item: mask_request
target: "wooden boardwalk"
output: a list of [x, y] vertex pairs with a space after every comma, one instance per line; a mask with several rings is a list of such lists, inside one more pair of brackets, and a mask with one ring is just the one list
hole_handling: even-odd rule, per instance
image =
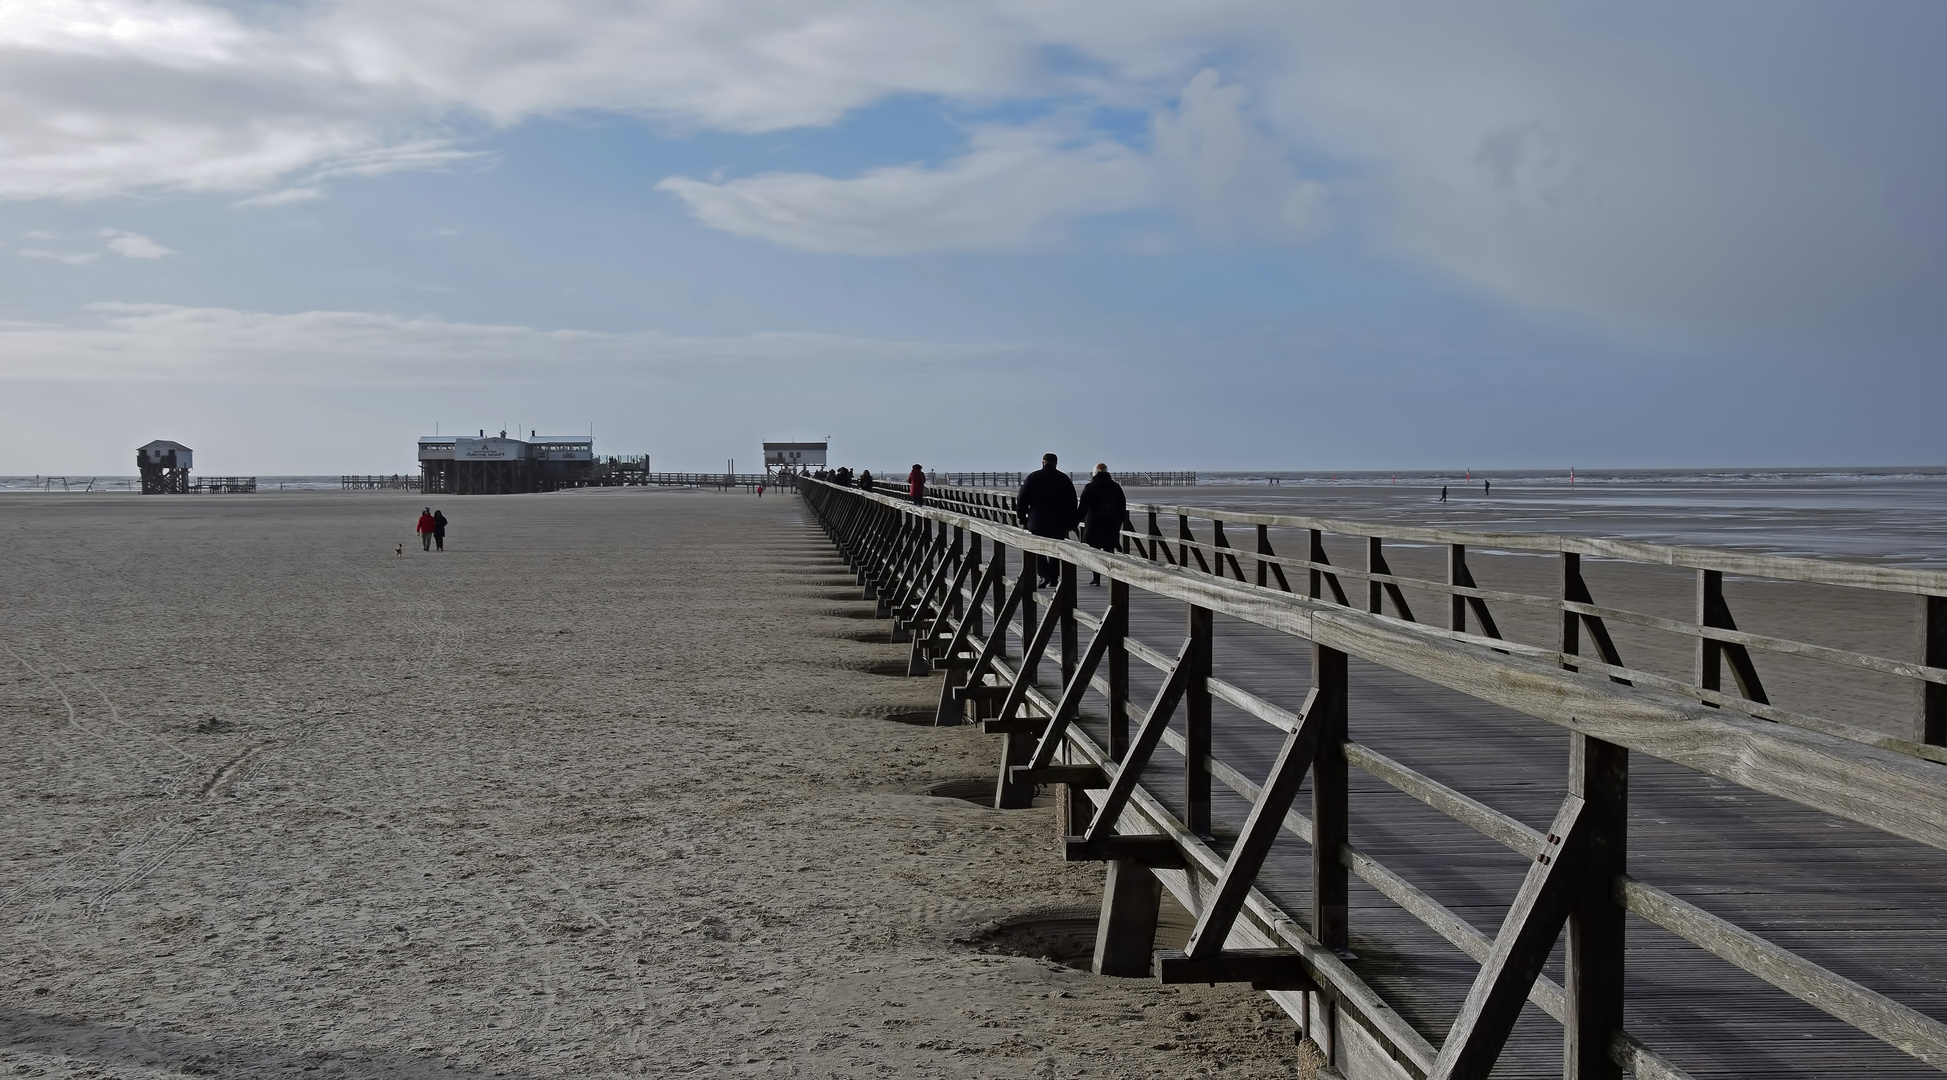
[[[1143, 897], [1160, 882], [1200, 919], [1181, 951], [1154, 953], [1153, 972], [1165, 981], [1248, 981], [1270, 993], [1354, 1080], [1560, 1075], [1585, 1080], [1623, 1076], [1925, 1076], [1947, 1071], [1947, 574], [1576, 538], [1478, 535], [1147, 506], [1147, 527], [1126, 522], [1121, 556], [1026, 536], [1005, 496], [976, 491], [936, 493], [924, 509], [813, 483], [804, 492], [902, 641], [911, 635], [914, 672], [946, 667], [940, 723], [960, 723], [964, 713], [1003, 736], [996, 806], [1026, 805], [1035, 784], [1062, 784], [1067, 857], [1109, 862], [1096, 969], [1108, 975], [1151, 972], [1154, 901]], [[1496, 556], [1467, 549], [1547, 554], [1497, 581], [1475, 580]], [[1023, 557], [1037, 551], [1066, 565], [1063, 586], [1035, 589]], [[1918, 611], [1919, 659], [1901, 659], [1900, 611]], [[1680, 593], [1616, 585], [1683, 581], [1695, 588], [1691, 615]], [[1764, 633], [1740, 628], [1731, 611], [1757, 613]], [[1255, 525], [1254, 549], [1226, 542]], [[1108, 587], [1085, 587], [1078, 573], [1101, 572]], [[1824, 642], [1800, 640], [1805, 624], [1828, 633]], [[1158, 516], [1177, 517], [1179, 530], [1163, 534]]]
[[[1632, 762], [1629, 836], [1631, 872], [1799, 954], [1934, 1016], [1947, 1017], [1947, 854], [1647, 757]], [[1627, 1028], [1695, 1077], [1939, 1077], [1933, 1069], [1638, 918], [1628, 926]], [[1568, 734], [1518, 714], [1373, 664], [1353, 662], [1350, 737], [1541, 830], [1563, 797]], [[1490, 938], [1497, 931], [1527, 867], [1525, 859], [1371, 776], [1353, 772], [1351, 844], [1411, 881]], [[1355, 878], [1351, 918], [1353, 967], [1434, 1042], [1451, 1025], [1480, 965]], [[1246, 623], [1219, 618], [1213, 674], [1296, 711], [1312, 676], [1303, 642]], [[1213, 705], [1213, 755], [1254, 777], [1267, 772], [1284, 734], [1220, 701]], [[1492, 1075], [1528, 1078], [1561, 1071], [1562, 1028], [1530, 1003]], [[1258, 886], [1289, 912], [1309, 909], [1309, 846], [1287, 834], [1258, 878]], [[1139, 595], [1131, 635], [1167, 654], [1184, 636], [1182, 606]], [[1144, 785], [1181, 816], [1182, 756], [1166, 748], [1145, 772]], [[1219, 851], [1244, 822], [1249, 803], [1220, 786], [1212, 806]], [[1132, 696], [1145, 701], [1162, 682], [1159, 672], [1132, 665]], [[1106, 743], [1099, 694], [1082, 725]], [[1559, 944], [1546, 972], [1561, 981]]]

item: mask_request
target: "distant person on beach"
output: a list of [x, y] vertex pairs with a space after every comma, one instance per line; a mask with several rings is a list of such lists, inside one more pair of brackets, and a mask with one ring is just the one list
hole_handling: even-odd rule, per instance
[[[1089, 546], [1114, 553], [1120, 550], [1122, 529], [1127, 515], [1126, 497], [1120, 485], [1111, 476], [1105, 463], [1097, 463], [1091, 478], [1079, 496], [1077, 512], [1083, 526], [1083, 539]], [[1097, 587], [1101, 584], [1100, 573], [1094, 573], [1090, 584]]]
[[1484, 497], [1491, 495], [1491, 481], [1483, 480], [1483, 489]]
[[764, 485], [760, 483], [756, 485], [756, 494], [760, 499], [764, 493]]
[[442, 510], [433, 512], [433, 534], [435, 550], [443, 552], [444, 548], [444, 539], [448, 525], [448, 520]]
[[860, 474], [859, 485], [860, 489], [869, 492], [875, 490], [875, 480], [869, 469], [864, 471]]
[[[1057, 454], [1049, 453], [1043, 456], [1043, 467], [1027, 477], [1017, 496], [1017, 514], [1021, 523], [1033, 535], [1057, 539], [1065, 538], [1076, 523], [1077, 494], [1072, 480], [1057, 467]], [[1041, 586], [1057, 585], [1061, 560], [1041, 555], [1038, 564], [1038, 581]]]
[[429, 507], [423, 509], [416, 527], [422, 541], [422, 549], [430, 552], [436, 524]]
[[1445, 503], [1448, 501], [1448, 487], [1444, 484], [1441, 489], [1438, 502]]
[[909, 489], [909, 494], [915, 504], [924, 505], [924, 500], [926, 477], [920, 464], [915, 463], [907, 478]]

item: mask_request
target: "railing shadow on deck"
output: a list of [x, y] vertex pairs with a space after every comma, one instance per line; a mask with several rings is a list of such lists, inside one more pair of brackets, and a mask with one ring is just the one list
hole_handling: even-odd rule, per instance
[[[1058, 784], [1066, 859], [1106, 862], [1108, 875], [1094, 968], [1105, 975], [1153, 975], [1167, 982], [1247, 982], [1270, 993], [1350, 1076], [1481, 1077], [1490, 1074], [1525, 1003], [1563, 1024], [1565, 1077], [1691, 1076], [1625, 1030], [1625, 914], [1634, 915], [1932, 1067], [1947, 1072], [1947, 1025], [1628, 873], [1629, 754], [1636, 752], [1939, 852], [1947, 844], [1947, 573], [1589, 538], [1469, 532], [1161, 505], [1132, 506], [1114, 553], [1017, 529], [1012, 497], [990, 489], [929, 488], [924, 503], [807, 480], [798, 489], [910, 656], [911, 672], [946, 671], [937, 723], [978, 722], [1003, 739], [996, 807], [1028, 806], [1037, 785]], [[1571, 743], [1564, 795], [1548, 828], [1537, 829], [1351, 738], [1348, 709], [1353, 659], [1566, 729]], [[1351, 843], [1350, 771], [1356, 768], [1515, 852], [1528, 862], [1497, 935], [1490, 935]], [[1359, 975], [1349, 952], [1348, 889], [1356, 877], [1481, 966], [1437, 1046]], [[1725, 590], [1726, 577], [1796, 589], [1840, 589], [1911, 600], [1919, 637], [1912, 659], [1738, 629]], [[1754, 656], [1785, 657], [1909, 686], [1909, 730], [1891, 731], [1773, 702]], [[1309, 643], [1310, 684], [1302, 705], [1289, 710], [1214, 673], [1214, 618], [1221, 616]], [[1691, 618], [1595, 602], [1595, 569], [1688, 575]], [[1212, 754], [1212, 703], [1228, 705], [1281, 735], [1269, 770], [1257, 778]], [[1310, 847], [1305, 911], [1282, 910], [1258, 879], [1281, 833]], [[1172, 655], [1130, 635], [1133, 594], [1188, 606], [1187, 633]], [[1539, 556], [1555, 566], [1549, 592], [1483, 587], [1474, 570], [1485, 559]], [[1677, 640], [1692, 663], [1684, 674], [1624, 663], [1622, 631]], [[1199, 918], [1184, 950], [1151, 953], [1160, 885]], [[1236, 792], [1249, 807], [1233, 841], [1213, 836], [1212, 782]], [[1183, 756], [1181, 794], [1167, 796], [1142, 783], [1160, 745]], [[1107, 609], [1092, 615], [1077, 603], [1080, 572], [1106, 579]], [[1148, 705], [1131, 700], [1130, 659], [1158, 672]], [[1060, 563], [1060, 583], [1045, 600], [1035, 585], [1038, 556]], [[1562, 938], [1560, 983], [1542, 974]], [[1042, 689], [1041, 664], [1059, 664], [1059, 684]], [[1438, 555], [1439, 578], [1406, 572]], [[1309, 814], [1292, 808], [1308, 786]], [[1084, 703], [1104, 714], [1081, 724]]]

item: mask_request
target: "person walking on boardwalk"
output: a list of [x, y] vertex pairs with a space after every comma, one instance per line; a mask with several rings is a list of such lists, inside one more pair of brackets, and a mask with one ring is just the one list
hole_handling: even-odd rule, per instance
[[861, 490], [870, 492], [874, 490], [875, 486], [875, 479], [868, 468], [860, 474], [858, 486]]
[[[1057, 467], [1057, 454], [1049, 453], [1043, 456], [1043, 467], [1027, 477], [1017, 496], [1017, 515], [1022, 525], [1033, 535], [1058, 539], [1065, 538], [1076, 523], [1077, 494], [1072, 480]], [[1060, 559], [1041, 555], [1038, 564], [1038, 583], [1044, 587], [1058, 583]]]
[[448, 524], [448, 520], [442, 510], [433, 512], [433, 534], [435, 550], [443, 552], [444, 548], [444, 539]]
[[909, 494], [915, 504], [924, 505], [926, 478], [925, 473], [919, 463], [915, 463], [912, 468], [907, 478], [909, 489]]
[[422, 549], [430, 552], [436, 524], [429, 507], [423, 509], [416, 527], [422, 541]]
[[[1093, 475], [1080, 494], [1077, 509], [1083, 528], [1083, 540], [1091, 547], [1110, 552], [1120, 551], [1122, 531], [1127, 512], [1126, 497], [1120, 485], [1111, 476], [1105, 463], [1098, 463], [1094, 468]], [[1094, 573], [1090, 585], [1099, 586], [1101, 582], [1100, 573]]]

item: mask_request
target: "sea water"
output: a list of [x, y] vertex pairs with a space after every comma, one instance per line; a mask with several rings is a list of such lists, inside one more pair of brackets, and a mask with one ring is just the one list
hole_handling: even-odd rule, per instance
[[[1162, 488], [1142, 491], [1138, 498], [1187, 504], [1196, 501], [1230, 508], [1468, 529], [1613, 537], [1690, 546], [1726, 546], [1775, 554], [1833, 557], [1910, 565], [1947, 565], [1947, 467], [1900, 469], [1647, 470], [1568, 472], [1496, 471], [1455, 473], [1203, 473], [1194, 499]], [[1443, 485], [1449, 498], [1438, 501]]]
[[[1692, 546], [1728, 546], [1779, 554], [1818, 556], [1918, 565], [1947, 565], [1947, 467], [1739, 470], [1619, 470], [1569, 471], [1351, 472], [1252, 471], [1199, 473], [1199, 486], [1133, 490], [1134, 500], [1467, 529], [1604, 536]], [[140, 484], [133, 476], [93, 477], [0, 477], [0, 492], [133, 492]], [[340, 478], [334, 476], [259, 476], [259, 492], [339, 490]], [[1449, 501], [1438, 502], [1443, 485]]]

